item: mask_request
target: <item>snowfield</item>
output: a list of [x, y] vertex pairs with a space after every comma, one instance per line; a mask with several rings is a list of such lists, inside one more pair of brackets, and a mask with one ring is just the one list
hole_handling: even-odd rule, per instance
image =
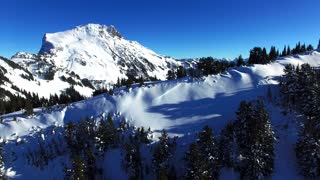
[[[319, 64], [317, 60], [320, 56], [319, 52], [313, 52], [309, 54], [296, 57], [287, 57], [270, 64], [233, 68], [222, 74], [195, 79], [190, 77], [168, 81], [147, 83], [140, 87], [136, 85], [129, 89], [123, 88], [116, 89], [113, 96], [105, 94], [72, 104], [68, 106], [58, 105], [47, 110], [39, 108], [35, 110], [35, 115], [28, 117], [19, 112], [1, 116], [5, 120], [0, 125], [0, 133], [1, 139], [10, 142], [7, 151], [14, 150], [19, 155], [19, 149], [14, 149], [21, 140], [30, 145], [33, 136], [38, 132], [45, 131], [53, 126], [60, 127], [70, 121], [75, 121], [87, 117], [98, 118], [111, 112], [117, 121], [123, 116], [132, 126], [151, 128], [154, 132], [154, 141], [156, 141], [162, 129], [166, 129], [170, 136], [179, 136], [179, 146], [177, 150], [183, 154], [190, 142], [194, 141], [195, 135], [205, 124], [213, 128], [215, 135], [228, 123], [233, 120], [240, 101], [258, 99], [266, 100], [267, 87], [271, 87], [273, 93], [278, 93], [277, 86], [279, 78], [283, 73], [284, 65], [289, 63], [298, 64], [309, 62], [315, 67]], [[266, 102], [274, 129], [278, 138], [275, 146], [276, 152], [275, 168], [272, 179], [281, 179], [290, 177], [290, 179], [303, 179], [297, 173], [294, 150], [294, 145], [297, 135], [298, 120], [295, 114], [284, 116], [281, 109], [274, 104]], [[63, 162], [63, 157], [52, 161], [43, 171], [25, 164], [20, 160], [6, 164], [7, 168], [11, 167], [19, 178], [28, 179], [37, 177], [52, 178], [62, 178], [59, 163]], [[127, 177], [121, 168], [121, 156], [118, 150], [110, 151], [112, 158], [106, 160], [107, 166], [119, 161], [119, 164], [106, 171], [112, 179]], [[238, 179], [238, 174], [227, 169], [222, 169], [221, 179]], [[183, 160], [177, 160], [182, 166]], [[17, 121], [13, 121], [13, 117], [17, 117]]]

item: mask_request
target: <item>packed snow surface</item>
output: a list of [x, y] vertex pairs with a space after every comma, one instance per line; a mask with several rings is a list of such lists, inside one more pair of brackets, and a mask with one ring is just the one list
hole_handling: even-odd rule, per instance
[[[104, 116], [110, 112], [116, 117], [124, 117], [132, 126], [141, 127], [139, 126], [150, 127], [155, 133], [154, 140], [156, 140], [161, 130], [165, 129], [169, 132], [170, 136], [179, 136], [185, 147], [186, 145], [194, 140], [194, 134], [200, 130], [204, 125], [208, 125], [213, 128], [216, 135], [228, 122], [234, 120], [236, 111], [241, 100], [265, 99], [268, 86], [272, 88], [273, 93], [277, 93], [277, 86], [279, 78], [283, 73], [284, 66], [292, 61], [295, 64], [309, 62], [314, 66], [318, 66], [316, 58], [320, 53], [314, 52], [308, 55], [302, 56], [297, 59], [293, 57], [288, 57], [270, 64], [245, 67], [232, 68], [225, 72], [220, 74], [196, 79], [189, 77], [175, 80], [159, 82], [147, 83], [140, 87], [136, 85], [129, 89], [123, 87], [116, 90], [113, 96], [105, 94], [101, 95], [79, 102], [74, 103], [68, 106], [60, 105], [53, 107], [49, 110], [35, 109], [35, 115], [27, 117], [20, 112], [4, 115], [4, 122], [0, 124], [0, 135], [3, 139], [17, 142], [41, 130], [53, 125], [58, 126], [62, 126], [69, 121], [75, 121], [85, 117], [92, 117], [94, 118]], [[286, 177], [293, 179], [301, 179], [297, 173], [294, 154], [294, 144], [296, 140], [297, 132], [297, 124], [293, 123], [294, 115], [290, 116], [285, 116], [281, 113], [281, 109], [273, 104], [267, 103], [267, 108], [270, 114], [274, 129], [278, 137], [276, 145], [276, 158], [275, 169], [272, 179], [282, 179]], [[40, 171], [36, 169], [35, 174], [45, 177], [47, 176], [56, 177], [55, 173], [58, 167], [53, 160], [48, 166], [56, 169], [51, 172], [49, 170]], [[21, 166], [17, 165], [12, 168], [21, 177], [25, 178], [36, 177]], [[221, 178], [224, 179], [237, 179], [239, 174], [223, 168]], [[118, 172], [120, 176], [126, 177], [122, 170], [120, 165], [116, 165], [109, 173], [113, 178], [117, 177], [117, 173], [112, 173], [112, 171]], [[118, 151], [112, 151], [106, 156], [112, 156], [113, 161], [121, 156]], [[17, 117], [17, 121], [12, 121], [13, 117]], [[284, 130], [283, 126], [290, 125]], [[308, 61], [308, 59], [314, 59], [314, 61]], [[105, 162], [109, 165], [112, 162]]]

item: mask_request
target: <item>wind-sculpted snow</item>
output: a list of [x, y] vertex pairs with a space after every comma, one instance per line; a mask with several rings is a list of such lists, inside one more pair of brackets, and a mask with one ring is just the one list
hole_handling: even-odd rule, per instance
[[[204, 124], [210, 124], [218, 130], [234, 117], [234, 113], [240, 101], [253, 99], [266, 94], [266, 84], [275, 84], [274, 78], [282, 74], [282, 65], [276, 63], [269, 65], [258, 65], [251, 67], [243, 67], [231, 69], [224, 73], [199, 79], [194, 79], [190, 77], [176, 80], [153, 83], [147, 83], [141, 87], [135, 86], [131, 89], [121, 88], [116, 90], [114, 95], [110, 96], [106, 94], [98, 96], [66, 106], [64, 105], [59, 105], [46, 110], [39, 110], [33, 117], [26, 117], [20, 113], [14, 113], [3, 116], [6, 125], [1, 128], [0, 136], [10, 138], [11, 134], [6, 132], [15, 132], [20, 136], [27, 135], [25, 125], [29, 127], [28, 123], [36, 123], [36, 126], [48, 126], [53, 123], [63, 124], [71, 120], [76, 121], [81, 118], [90, 117], [98, 117], [106, 113], [120, 114], [128, 120], [128, 122], [135, 126], [139, 126], [150, 127], [157, 131], [165, 129], [174, 134], [178, 134], [182, 136], [191, 131], [195, 131]], [[11, 119], [18, 114], [20, 123], [12, 122]], [[268, 76], [266, 72], [273, 69]], [[23, 125], [21, 128], [22, 132], [17, 127]], [[279, 70], [277, 74], [275, 70]]]
[[[143, 126], [147, 128], [150, 126], [154, 133], [154, 140], [156, 140], [161, 130], [166, 129], [170, 136], [179, 136], [180, 138], [178, 142], [182, 144], [177, 150], [183, 154], [188, 144], [194, 140], [194, 136], [204, 125], [208, 125], [213, 128], [216, 135], [228, 122], [234, 120], [236, 111], [241, 100], [265, 99], [268, 86], [276, 93], [279, 76], [283, 74], [284, 65], [277, 63], [265, 65], [256, 65], [248, 67], [231, 68], [226, 72], [222, 74], [195, 79], [190, 77], [169, 81], [146, 83], [141, 87], [135, 85], [129, 89], [123, 87], [115, 90], [114, 95], [103, 94], [86, 100], [67, 105], [59, 105], [46, 109], [35, 109], [35, 115], [27, 117], [20, 112], [9, 114], [3, 116], [4, 121], [0, 125], [0, 135], [3, 140], [9, 141], [9, 148], [13, 148], [16, 146], [10, 142], [26, 142], [25, 146], [31, 146], [33, 136], [42, 132], [51, 131], [51, 127], [56, 127], [56, 131], [70, 121], [77, 121], [82, 118], [89, 117], [94, 119], [111, 113], [116, 121], [124, 118], [133, 126], [139, 127]], [[295, 124], [290, 124], [289, 129], [290, 133], [284, 133], [283, 126], [290, 122], [290, 117], [285, 117], [278, 108], [269, 103], [268, 109], [271, 114], [271, 119], [276, 131], [279, 135], [280, 141], [276, 146], [276, 152], [287, 155], [276, 158], [276, 168], [272, 179], [280, 179], [289, 175], [293, 179], [300, 179], [295, 170], [294, 160], [287, 158], [294, 158], [294, 153], [291, 146], [295, 141], [297, 129]], [[13, 170], [24, 179], [39, 177], [57, 177], [63, 178], [59, 174], [62, 169], [59, 163], [63, 162], [63, 156], [51, 162], [43, 171], [32, 167], [25, 168], [22, 160], [19, 160], [15, 163], [6, 165], [13, 168]], [[107, 172], [114, 178], [126, 176], [121, 168], [120, 162]], [[110, 159], [105, 161], [106, 165], [115, 164], [111, 161], [120, 161], [121, 156], [119, 150], [113, 150], [107, 155]], [[238, 175], [223, 168], [221, 178], [236, 179]], [[282, 166], [287, 163], [291, 163], [286, 169]], [[15, 116], [18, 121], [12, 121]], [[288, 136], [287, 140], [283, 138]], [[177, 163], [183, 163], [182, 160]]]
[[[115, 121], [125, 118], [130, 125], [138, 127], [151, 127], [154, 133], [153, 140], [156, 141], [161, 130], [166, 129], [170, 136], [180, 136], [177, 150], [182, 158], [188, 144], [194, 141], [195, 135], [205, 125], [210, 125], [216, 135], [229, 122], [234, 120], [239, 103], [243, 100], [249, 101], [256, 99], [266, 100], [267, 88], [271, 88], [272, 94], [277, 96], [279, 79], [286, 64], [291, 63], [295, 65], [308, 62], [313, 66], [318, 66], [319, 52], [314, 52], [308, 55], [301, 55], [297, 57], [286, 57], [271, 64], [232, 68], [221, 74], [196, 79], [190, 77], [174, 80], [145, 83], [141, 88], [137, 83], [130, 89], [123, 87], [116, 89], [113, 95], [104, 94], [68, 105], [58, 105], [45, 109], [37, 108], [34, 116], [26, 116], [21, 112], [3, 115], [3, 121], [0, 125], [0, 133], [1, 141], [9, 141], [5, 152], [15, 152], [22, 157], [23, 152], [37, 143], [34, 137], [40, 135], [47, 143], [45, 132], [52, 132], [52, 128], [56, 128], [55, 132], [62, 128], [68, 121], [77, 121], [86, 117], [97, 119], [111, 113]], [[265, 100], [277, 138], [275, 146], [276, 155], [275, 169], [271, 179], [303, 179], [298, 175], [293, 145], [296, 141], [299, 126], [296, 114], [284, 115], [280, 107]], [[17, 162], [13, 161], [5, 166], [9, 167], [24, 179], [39, 177], [47, 178], [51, 177], [62, 178], [59, 174], [62, 170], [60, 163], [64, 161], [63, 156], [51, 162], [43, 171], [25, 164], [21, 157]], [[121, 168], [120, 158], [122, 153], [117, 150], [113, 150], [107, 155], [106, 166], [115, 165], [107, 171], [114, 179], [127, 177]], [[221, 175], [221, 179], [237, 179], [239, 174], [224, 168]], [[22, 149], [17, 149], [15, 143], [19, 143], [24, 142]], [[176, 161], [182, 165], [183, 160]], [[0, 65], [5, 67], [6, 63]]]

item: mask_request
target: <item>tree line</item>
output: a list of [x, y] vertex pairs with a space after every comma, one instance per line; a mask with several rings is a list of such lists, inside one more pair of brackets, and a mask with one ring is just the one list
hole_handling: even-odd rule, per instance
[[19, 89], [18, 87], [13, 86], [11, 87], [15, 90], [21, 94], [15, 95], [8, 91], [4, 90], [0, 88], [0, 93], [3, 92], [3, 96], [6, 96], [10, 98], [8, 99], [3, 99], [5, 98], [0, 99], [0, 115], [9, 113], [17, 111], [24, 109], [26, 115], [32, 115], [33, 113], [33, 108], [37, 107], [41, 107], [48, 108], [51, 106], [59, 104], [68, 104], [85, 99], [85, 97], [80, 94], [75, 90], [73, 86], [72, 86], [68, 88], [58, 96], [57, 94], [51, 95], [50, 95], [49, 99], [47, 99], [43, 97], [40, 98], [37, 93], [31, 93], [24, 90]]

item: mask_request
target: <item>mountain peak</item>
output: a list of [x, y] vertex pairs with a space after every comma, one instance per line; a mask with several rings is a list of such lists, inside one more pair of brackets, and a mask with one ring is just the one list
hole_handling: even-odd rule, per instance
[[113, 25], [108, 26], [104, 25], [98, 24], [89, 23], [89, 24], [78, 26], [73, 30], [76, 31], [85, 32], [92, 36], [101, 36], [107, 33], [111, 36], [114, 37], [122, 38], [122, 36]]
[[84, 25], [78, 26], [70, 30], [54, 33], [46, 33], [43, 38], [42, 46], [39, 52], [40, 55], [45, 55], [46, 59], [56, 67], [70, 72], [73, 71], [81, 77], [91, 80], [105, 80], [109, 83], [115, 83], [118, 78], [125, 78], [130, 75], [136, 77], [141, 76], [148, 77], [152, 77], [156, 76], [160, 79], [165, 79], [168, 68], [175, 67], [181, 63], [174, 60], [174, 59], [159, 55], [147, 48], [141, 45], [137, 42], [131, 41], [124, 39], [114, 26], [109, 26], [97, 24], [88, 24]]
[[109, 26], [99, 24], [95, 24], [91, 23], [90, 24], [82, 25], [76, 27], [70, 30], [63, 31], [55, 33], [46, 33], [43, 38], [42, 41], [42, 46], [39, 52], [39, 54], [51, 54], [53, 50], [54, 51], [62, 48], [62, 46], [72, 43], [76, 40], [81, 41], [88, 38], [95, 39], [102, 38], [100, 39], [116, 38], [120, 39], [124, 37], [120, 34], [120, 33], [113, 25]]

